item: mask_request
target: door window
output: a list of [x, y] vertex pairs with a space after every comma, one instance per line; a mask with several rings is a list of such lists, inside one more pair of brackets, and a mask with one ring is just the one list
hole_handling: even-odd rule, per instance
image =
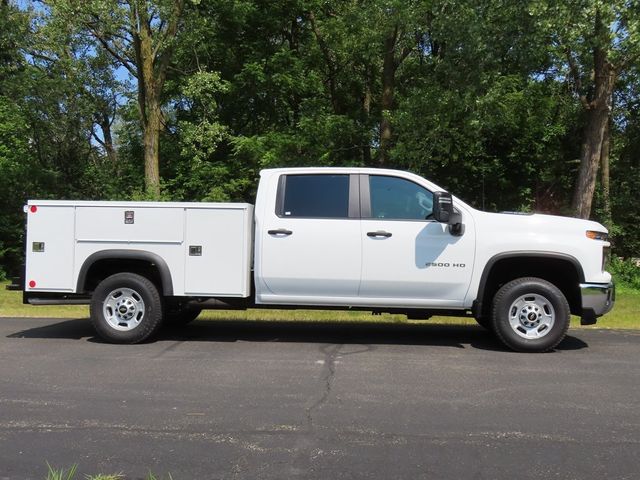
[[281, 203], [277, 208], [277, 214], [282, 217], [329, 218], [349, 218], [349, 175], [330, 175], [318, 174], [316, 175], [287, 175], [280, 187], [285, 190], [280, 193]]
[[424, 220], [430, 218], [433, 212], [433, 194], [421, 186], [411, 181], [395, 177], [370, 175], [369, 180], [371, 207], [371, 217], [382, 219], [417, 220]]

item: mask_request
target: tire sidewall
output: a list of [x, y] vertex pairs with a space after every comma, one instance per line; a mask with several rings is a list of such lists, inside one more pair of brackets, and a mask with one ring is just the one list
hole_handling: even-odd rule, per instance
[[[106, 278], [101, 282], [93, 293], [90, 306], [90, 315], [92, 323], [100, 338], [111, 343], [123, 343], [128, 344], [139, 343], [145, 340], [157, 331], [162, 320], [162, 302], [157, 289], [153, 283], [145, 277], [131, 273], [119, 273]], [[116, 330], [109, 324], [104, 315], [103, 310], [104, 303], [109, 293], [118, 288], [129, 288], [137, 292], [145, 303], [145, 311], [139, 325], [130, 330], [124, 331]]]
[[[569, 325], [570, 317], [570, 311], [568, 303], [562, 292], [550, 282], [536, 278], [521, 278], [506, 284], [499, 290], [494, 299], [492, 318], [493, 329], [503, 343], [515, 351], [528, 352], [546, 352], [557, 346], [565, 336]], [[537, 294], [546, 298], [552, 305], [555, 315], [554, 324], [551, 328], [550, 332], [541, 338], [535, 339], [527, 339], [520, 336], [514, 331], [509, 322], [510, 307], [517, 298], [529, 294]]]

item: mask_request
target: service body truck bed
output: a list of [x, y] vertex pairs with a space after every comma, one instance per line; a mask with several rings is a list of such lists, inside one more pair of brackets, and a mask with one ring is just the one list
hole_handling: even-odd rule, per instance
[[565, 217], [487, 213], [475, 209], [429, 181], [411, 173], [392, 170], [356, 168], [291, 168], [262, 170], [255, 205], [241, 203], [110, 202], [33, 200], [28, 202], [24, 298], [27, 303], [90, 303], [92, 323], [101, 337], [111, 342], [138, 343], [152, 336], [164, 322], [191, 322], [203, 308], [345, 308], [408, 314], [413, 318], [427, 318], [434, 314], [472, 316], [513, 350], [538, 352], [552, 349], [565, 337], [571, 313], [590, 325], [614, 306], [614, 287], [604, 265], [609, 244], [606, 228], [595, 222]]
[[163, 283], [163, 294], [175, 296], [246, 297], [250, 296], [252, 248], [253, 205], [240, 203], [103, 202], [46, 201], [28, 202], [27, 245], [32, 246], [28, 261], [28, 291], [71, 293], [81, 291], [89, 269], [97, 260], [118, 258], [135, 260], [147, 258], [159, 267], [159, 272], [171, 273]]

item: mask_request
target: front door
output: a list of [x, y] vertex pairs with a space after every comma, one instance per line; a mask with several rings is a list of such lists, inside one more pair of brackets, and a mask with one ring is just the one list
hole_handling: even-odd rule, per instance
[[472, 224], [467, 224], [464, 236], [454, 236], [449, 233], [448, 226], [431, 220], [433, 196], [428, 189], [408, 179], [385, 175], [363, 175], [361, 183], [364, 196], [361, 229], [363, 250], [362, 277], [359, 294], [362, 299], [371, 299], [372, 304], [398, 305], [424, 307], [453, 306], [457, 300], [461, 306], [470, 282], [474, 258], [474, 230]]

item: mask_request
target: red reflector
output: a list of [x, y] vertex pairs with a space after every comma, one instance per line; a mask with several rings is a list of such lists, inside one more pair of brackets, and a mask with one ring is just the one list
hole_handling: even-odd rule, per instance
[[33, 213], [36, 213], [37, 211], [37, 206], [33, 205], [30, 207], [30, 211]]
[[31, 288], [35, 288], [36, 284], [37, 283], [33, 280], [32, 279], [29, 283], [29, 287]]

